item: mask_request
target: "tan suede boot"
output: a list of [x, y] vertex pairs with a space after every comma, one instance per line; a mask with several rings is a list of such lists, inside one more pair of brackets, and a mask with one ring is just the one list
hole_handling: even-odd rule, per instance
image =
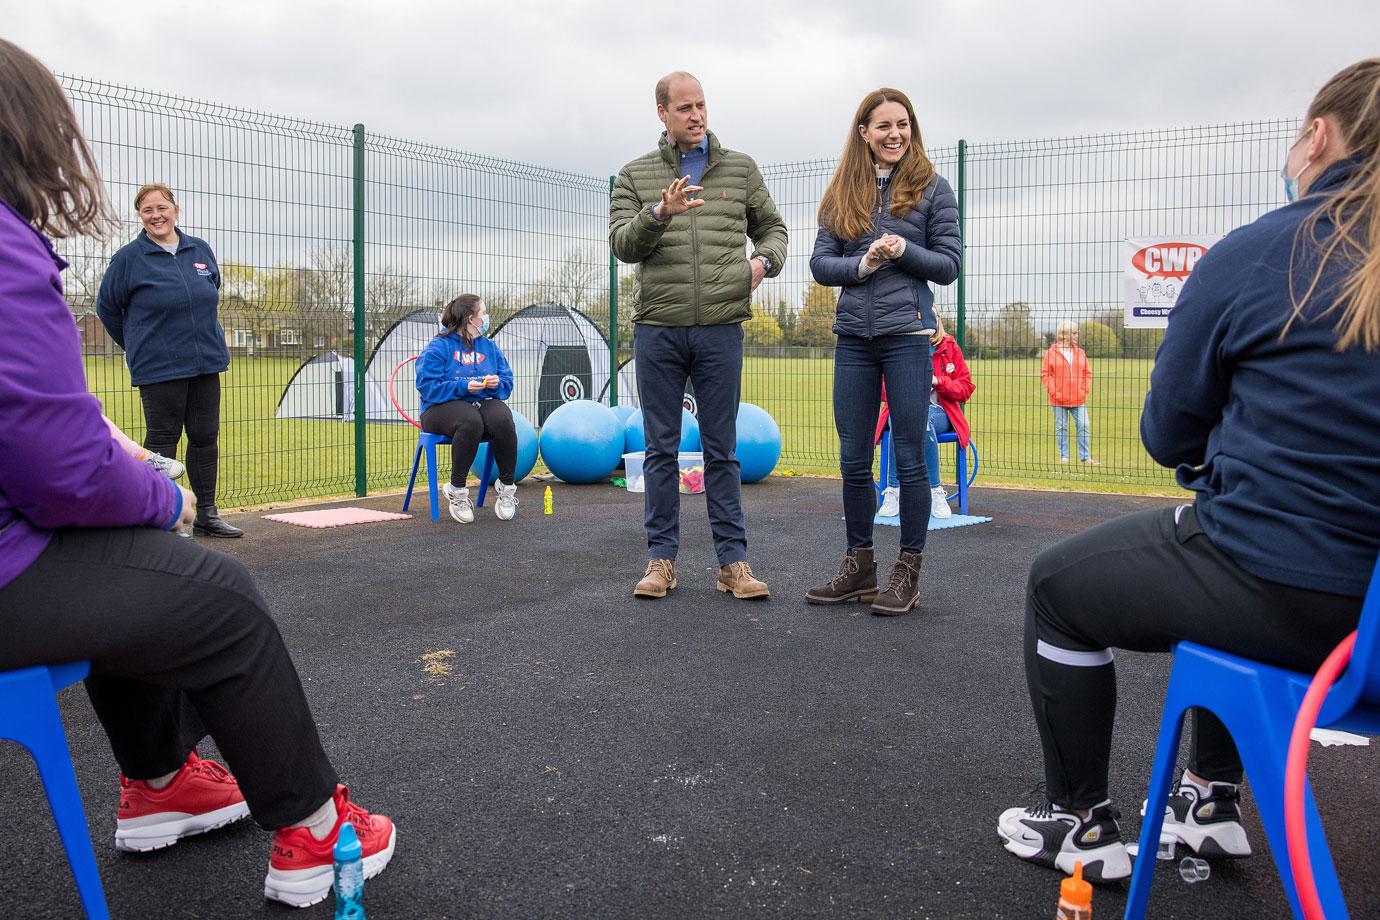
[[637, 584], [634, 591], [635, 597], [650, 598], [660, 598], [665, 597], [668, 591], [677, 587], [673, 561], [664, 559], [653, 559], [648, 562], [645, 575]]
[[745, 561], [739, 561], [720, 568], [716, 584], [717, 590], [721, 592], [731, 592], [734, 597], [747, 599], [769, 597], [769, 589], [766, 583], [754, 577], [750, 567]]

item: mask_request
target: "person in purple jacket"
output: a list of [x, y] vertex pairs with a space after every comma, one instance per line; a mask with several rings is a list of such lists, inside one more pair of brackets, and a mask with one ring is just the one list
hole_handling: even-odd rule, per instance
[[[66, 267], [48, 237], [99, 236], [111, 226], [110, 209], [70, 105], [50, 72], [18, 46], [0, 41], [0, 238], [0, 635], [0, 670], [83, 660], [91, 662], [85, 687], [121, 770], [116, 847], [134, 851], [158, 849], [249, 816], [276, 832], [263, 892], [271, 898], [303, 907], [330, 893], [332, 845], [343, 821], [350, 820], [363, 843], [365, 875], [380, 872], [394, 851], [393, 823], [352, 804], [324, 751], [297, 672], [266, 604], [243, 564], [168, 532], [195, 521], [195, 496], [128, 453], [115, 441], [85, 380], [77, 328], [63, 294], [61, 271]], [[210, 734], [231, 770], [197, 756], [196, 745]]]
[[450, 437], [453, 449], [451, 479], [443, 486], [452, 518], [461, 523], [472, 523], [474, 511], [465, 480], [482, 441], [489, 441], [499, 476], [495, 513], [500, 520], [513, 520], [517, 510], [516, 482], [517, 436], [512, 414], [505, 401], [511, 394], [515, 380], [508, 362], [495, 343], [484, 335], [490, 325], [486, 306], [477, 294], [461, 294], [445, 306], [440, 320], [445, 332], [434, 337], [417, 359], [415, 377], [422, 407], [421, 426], [425, 431]]

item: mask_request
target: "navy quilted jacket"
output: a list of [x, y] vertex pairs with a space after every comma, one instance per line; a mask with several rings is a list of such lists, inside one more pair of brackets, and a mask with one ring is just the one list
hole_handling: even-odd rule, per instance
[[[935, 328], [931, 282], [948, 286], [958, 277], [962, 256], [956, 196], [948, 182], [936, 174], [914, 208], [899, 218], [889, 214], [889, 186], [882, 192], [880, 214], [875, 216], [871, 234], [857, 240], [841, 240], [826, 228], [819, 229], [809, 267], [814, 278], [821, 285], [841, 288], [833, 332], [869, 338]], [[859, 281], [858, 270], [871, 242], [886, 233], [895, 233], [906, 240], [906, 248], [899, 259], [885, 261], [877, 271]]]

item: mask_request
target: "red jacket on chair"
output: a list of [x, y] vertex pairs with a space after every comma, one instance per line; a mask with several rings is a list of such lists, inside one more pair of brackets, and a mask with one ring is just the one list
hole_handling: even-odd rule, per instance
[[[938, 346], [933, 347], [932, 372], [936, 379], [934, 389], [938, 403], [944, 410], [961, 446], [967, 448], [970, 438], [970, 429], [961, 405], [970, 398], [975, 390], [969, 369], [960, 348], [952, 335], [945, 333]], [[889, 419], [889, 411], [886, 401], [885, 383], [883, 383], [881, 412], [876, 433], [876, 441], [880, 439]]]

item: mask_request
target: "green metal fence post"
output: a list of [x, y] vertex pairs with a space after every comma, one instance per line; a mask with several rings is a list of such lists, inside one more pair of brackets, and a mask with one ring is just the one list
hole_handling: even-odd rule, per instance
[[966, 140], [960, 138], [958, 145], [957, 199], [958, 205], [959, 225], [962, 257], [957, 281], [956, 302], [956, 339], [960, 348], [966, 350], [966, 312], [965, 281], [968, 269], [967, 250], [967, 241], [965, 229], [966, 195]]
[[366, 333], [365, 310], [365, 126], [357, 122], [353, 127], [353, 305], [354, 346], [353, 350], [354, 374], [355, 495], [362, 497], [367, 495], [367, 471], [365, 359], [365, 337]]
[[[609, 334], [610, 372], [609, 389], [611, 406], [618, 406], [618, 277], [617, 260], [610, 246], [609, 257]], [[609, 191], [611, 199], [615, 186], [616, 176], [609, 176]]]

